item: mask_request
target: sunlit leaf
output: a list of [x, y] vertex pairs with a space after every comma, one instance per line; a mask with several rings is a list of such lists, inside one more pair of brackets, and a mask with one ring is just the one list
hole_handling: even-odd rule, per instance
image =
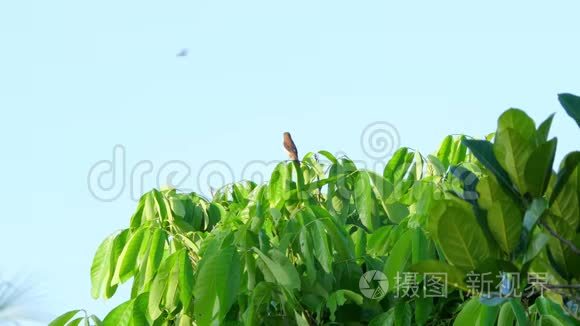
[[513, 201], [503, 190], [492, 176], [481, 179], [477, 187], [477, 192], [480, 194], [478, 202], [483, 209], [487, 210], [487, 224], [494, 238], [498, 243], [503, 251], [507, 253], [511, 253], [515, 249], [519, 242], [522, 226], [523, 214], [518, 207]]
[[236, 249], [233, 245], [227, 243], [220, 247], [221, 242], [216, 239], [211, 242], [212, 249], [207, 251], [200, 263], [194, 288], [194, 315], [198, 325], [209, 325], [221, 323], [237, 297], [241, 281], [241, 259]]
[[484, 260], [489, 256], [489, 249], [487, 241], [472, 211], [464, 206], [458, 205], [448, 205], [439, 220], [437, 231], [437, 237], [447, 259], [454, 265], [464, 270], [475, 270], [479, 263]]
[[81, 311], [79, 310], [72, 310], [61, 315], [54, 319], [49, 325], [50, 326], [63, 326], [67, 323], [75, 316]]

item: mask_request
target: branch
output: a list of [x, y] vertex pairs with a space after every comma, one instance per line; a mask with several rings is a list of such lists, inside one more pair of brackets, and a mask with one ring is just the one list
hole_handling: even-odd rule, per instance
[[[576, 295], [577, 291], [580, 290], [580, 285], [578, 284], [566, 285], [555, 285], [547, 284], [542, 286], [564, 297], [566, 297], [577, 302], [580, 301], [580, 296]], [[565, 310], [569, 312], [568, 308], [564, 305]]]
[[568, 289], [580, 289], [580, 284], [576, 284], [560, 285], [550, 284], [546, 284], [545, 287], [552, 289], [552, 288], [557, 289], [557, 288]]
[[540, 223], [549, 233], [560, 241], [568, 246], [575, 254], [580, 255], [580, 249], [577, 248], [574, 243], [566, 239], [560, 235], [548, 225], [545, 221], [541, 221]]

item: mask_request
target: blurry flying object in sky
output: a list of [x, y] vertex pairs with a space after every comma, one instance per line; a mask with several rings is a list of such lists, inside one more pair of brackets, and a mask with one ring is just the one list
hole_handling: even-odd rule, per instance
[[184, 57], [188, 55], [188, 49], [186, 48], [182, 49], [177, 55], [177, 57]]

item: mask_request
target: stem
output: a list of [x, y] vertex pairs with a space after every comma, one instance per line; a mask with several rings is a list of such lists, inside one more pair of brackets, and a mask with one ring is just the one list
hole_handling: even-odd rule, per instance
[[548, 284], [543, 286], [552, 289], [556, 289], [560, 288], [565, 289], [580, 289], [580, 284], [576, 284], [560, 285], [556, 285]]
[[302, 170], [300, 166], [300, 161], [292, 161], [293, 165], [294, 165], [297, 177], [297, 196], [299, 201], [303, 201], [304, 178]]
[[577, 248], [574, 243], [566, 239], [560, 235], [554, 230], [546, 223], [546, 222], [542, 221], [540, 223], [552, 236], [556, 238], [561, 242], [567, 245], [576, 255], [580, 255], [580, 249]]

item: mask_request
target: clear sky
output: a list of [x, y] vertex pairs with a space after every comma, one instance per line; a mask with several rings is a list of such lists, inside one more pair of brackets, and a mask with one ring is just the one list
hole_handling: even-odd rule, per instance
[[[0, 214], [0, 275], [26, 275], [34, 290], [42, 295], [33, 310], [44, 310], [49, 317], [74, 308], [84, 308], [103, 317], [112, 307], [128, 298], [126, 290], [109, 302], [91, 300], [89, 270], [96, 247], [111, 232], [126, 227], [136, 204], [127, 186], [114, 201], [102, 202], [92, 195], [87, 184], [89, 170], [99, 161], [112, 159], [114, 145], [123, 145], [127, 172], [112, 185], [131, 183], [130, 171], [139, 161], [151, 161], [153, 172], [137, 182], [137, 191], [158, 185], [156, 172], [168, 170], [162, 165], [175, 159], [188, 164], [191, 173], [183, 187], [198, 189], [197, 175], [220, 166], [203, 165], [213, 160], [228, 162], [235, 180], [246, 177], [249, 162], [286, 159], [281, 144], [283, 131], [291, 131], [301, 153], [322, 149], [343, 153], [372, 165], [375, 159], [363, 151], [360, 139], [366, 126], [377, 121], [389, 122], [397, 131], [400, 144], [431, 153], [446, 134], [459, 133], [481, 136], [495, 129], [497, 116], [508, 107], [524, 108], [537, 122], [557, 111], [551, 134], [559, 137], [558, 163], [564, 153], [578, 148], [579, 129], [560, 107], [555, 94], [562, 92], [580, 93], [580, 3], [576, 1], [488, 1], [475, 4], [464, 1], [394, 2], [380, 1], [135, 1], [21, 0], [0, 2], [0, 170], [2, 210]], [[186, 57], [175, 56], [182, 48], [190, 49]]]

